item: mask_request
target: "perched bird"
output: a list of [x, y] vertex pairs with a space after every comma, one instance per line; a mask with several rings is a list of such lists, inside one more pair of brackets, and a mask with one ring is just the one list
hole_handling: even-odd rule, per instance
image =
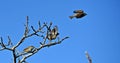
[[72, 12], [75, 14], [71, 16], [69, 16], [70, 18], [71, 19], [75, 17], [77, 18], [81, 18], [87, 15], [86, 12], [85, 14], [83, 10], [76, 10]]
[[58, 31], [58, 27], [56, 25], [48, 34], [47, 36], [48, 40], [52, 40], [57, 39], [55, 38], [59, 35]]
[[29, 53], [33, 52], [33, 51], [35, 47], [34, 46], [30, 46], [26, 48], [22, 51]]

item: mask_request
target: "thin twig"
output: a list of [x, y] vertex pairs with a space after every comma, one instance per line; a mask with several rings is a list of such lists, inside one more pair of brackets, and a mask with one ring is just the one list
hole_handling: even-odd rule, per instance
[[28, 23], [29, 17], [27, 15], [26, 20], [26, 22], [24, 35], [25, 35], [26, 37], [29, 32], [29, 26], [28, 28], [29, 21]]
[[6, 47], [3, 42], [3, 38], [1, 36], [0, 40], [1, 38], [1, 45], [3, 48], [7, 48]]
[[32, 30], [36, 33], [36, 31], [33, 26], [31, 26]]
[[8, 37], [8, 47], [9, 45], [13, 46], [13, 44], [9, 36]]
[[9, 35], [8, 37], [8, 44], [7, 45], [3, 43], [3, 39], [4, 38], [0, 37], [0, 47], [1, 45], [0, 51], [5, 50], [5, 49], [8, 50], [12, 51], [12, 49], [11, 48], [7, 48], [6, 46], [10, 46], [11, 45], [11, 41]]
[[41, 24], [39, 19], [38, 24], [40, 29], [41, 28]]
[[85, 52], [87, 60], [88, 58], [89, 63], [92, 63], [92, 60], [90, 56], [86, 50]]

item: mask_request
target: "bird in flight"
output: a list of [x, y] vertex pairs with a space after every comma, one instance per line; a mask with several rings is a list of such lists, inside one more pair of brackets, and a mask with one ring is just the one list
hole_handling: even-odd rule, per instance
[[77, 10], [73, 11], [74, 15], [68, 17], [71, 19], [75, 17], [76, 18], [81, 18], [87, 15], [86, 12], [85, 14], [83, 10]]

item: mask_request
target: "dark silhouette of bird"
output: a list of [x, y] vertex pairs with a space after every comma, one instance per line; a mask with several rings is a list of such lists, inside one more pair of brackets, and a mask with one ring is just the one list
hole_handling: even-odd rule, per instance
[[76, 18], [81, 18], [87, 15], [86, 12], [85, 14], [83, 10], [77, 10], [73, 11], [74, 15], [68, 17], [71, 19], [75, 17]]
[[52, 40], [57, 39], [55, 38], [59, 35], [58, 31], [58, 27], [56, 26], [50, 31], [49, 32], [47, 36], [48, 40]]
[[30, 46], [26, 48], [22, 51], [29, 53], [33, 52], [33, 51], [35, 47], [34, 46]]

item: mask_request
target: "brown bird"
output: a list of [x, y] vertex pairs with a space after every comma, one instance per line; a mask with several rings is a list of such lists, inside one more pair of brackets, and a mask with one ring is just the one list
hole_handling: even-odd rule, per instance
[[36, 47], [32, 46], [30, 46], [26, 48], [22, 51], [29, 53], [33, 52], [33, 49]]
[[75, 17], [77, 18], [81, 18], [87, 15], [86, 12], [85, 14], [83, 10], [76, 10], [72, 12], [75, 14], [71, 16], [69, 16], [70, 18], [71, 19]]
[[59, 35], [58, 31], [58, 27], [56, 25], [48, 34], [47, 38], [49, 39], [47, 40], [52, 40], [57, 39], [55, 38]]
[[82, 10], [77, 10], [73, 11], [73, 13], [84, 13], [84, 11]]

